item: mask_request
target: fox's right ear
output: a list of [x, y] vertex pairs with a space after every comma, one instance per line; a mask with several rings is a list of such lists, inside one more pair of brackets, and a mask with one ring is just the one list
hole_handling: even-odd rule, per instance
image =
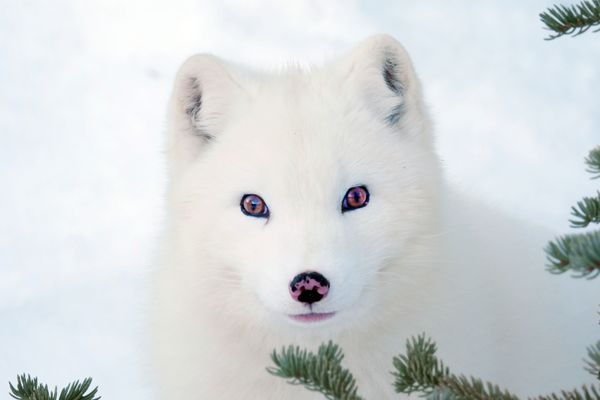
[[422, 133], [428, 132], [426, 113], [422, 100], [421, 88], [411, 60], [407, 52], [401, 44], [393, 37], [385, 34], [379, 34], [366, 39], [334, 64], [342, 81], [341, 90], [349, 91], [349, 97], [359, 99], [364, 107], [372, 112], [374, 117], [385, 123], [393, 129], [411, 131], [415, 137], [429, 138]]
[[232, 99], [240, 89], [239, 85], [235, 82], [224, 63], [216, 57], [208, 54], [197, 54], [186, 60], [177, 73], [169, 107], [168, 124], [168, 147], [167, 151], [171, 168], [176, 170], [193, 160], [207, 143], [217, 137], [224, 127], [226, 120], [226, 115]]

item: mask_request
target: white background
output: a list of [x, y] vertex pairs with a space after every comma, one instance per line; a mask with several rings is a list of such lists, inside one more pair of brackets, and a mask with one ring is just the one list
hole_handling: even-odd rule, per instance
[[450, 179], [466, 191], [521, 218], [566, 232], [569, 207], [583, 195], [594, 194], [597, 186], [589, 180], [581, 160], [600, 138], [600, 33], [548, 41], [537, 16], [551, 1], [286, 1], [50, 1], [0, 0], [0, 398], [18, 373], [28, 372], [59, 386], [75, 378], [93, 376], [105, 399], [149, 399], [150, 383], [144, 382], [142, 366], [145, 288], [161, 220], [165, 177], [162, 152], [165, 106], [175, 70], [186, 57], [197, 52], [211, 52], [228, 59], [260, 68], [277, 69], [289, 62], [318, 63], [331, 58], [373, 33], [386, 32], [395, 36], [407, 47], [419, 72], [436, 126], [438, 147]]

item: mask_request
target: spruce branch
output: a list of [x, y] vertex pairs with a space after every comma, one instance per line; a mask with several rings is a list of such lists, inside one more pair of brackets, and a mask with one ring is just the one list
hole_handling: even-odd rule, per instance
[[595, 345], [589, 346], [587, 350], [588, 352], [588, 359], [585, 360], [586, 365], [585, 369], [593, 375], [600, 381], [600, 340]]
[[[539, 14], [541, 20], [546, 26], [546, 28], [554, 32], [547, 37], [546, 40], [551, 40], [564, 35], [571, 35], [576, 36], [585, 32], [594, 26], [600, 25], [600, 0], [584, 0], [579, 3], [571, 6], [557, 5]], [[600, 28], [593, 31], [598, 32]]]
[[[437, 346], [431, 339], [422, 334], [406, 341], [406, 353], [393, 358], [394, 387], [396, 392], [410, 395], [415, 393], [430, 400], [520, 400], [517, 396], [493, 383], [485, 382], [480, 379], [451, 373], [449, 368], [436, 356]], [[267, 368], [268, 373], [288, 379], [289, 383], [303, 386], [310, 390], [322, 393], [329, 400], [363, 400], [358, 394], [355, 380], [349, 371], [341, 367], [343, 356], [342, 350], [331, 342], [320, 346], [316, 355], [296, 347], [290, 346], [282, 349], [281, 353], [273, 352], [271, 357], [276, 366]], [[529, 398], [531, 400], [600, 400], [600, 386], [583, 386], [579, 389]], [[600, 379], [600, 341], [597, 344], [588, 348], [588, 360], [586, 360], [586, 369]]]
[[600, 231], [581, 234], [576, 234], [566, 235], [549, 242], [545, 249], [547, 256], [548, 263], [547, 267], [548, 271], [554, 274], [561, 274], [571, 270], [574, 277], [586, 277], [591, 280], [600, 274]]
[[[434, 390], [438, 387], [441, 380], [450, 374], [448, 369], [435, 355], [437, 348], [435, 343], [421, 334], [415, 338], [413, 337], [406, 342], [406, 355], [400, 355], [393, 358], [393, 364], [395, 371], [391, 373], [395, 378], [394, 386], [396, 391], [399, 393], [411, 394], [417, 392], [427, 395], [433, 394]], [[435, 395], [439, 396], [440, 392]]]
[[600, 145], [590, 151], [588, 155], [585, 159], [585, 163], [587, 164], [588, 168], [586, 171], [594, 175], [592, 179], [600, 178]]
[[290, 384], [302, 385], [309, 390], [322, 393], [329, 400], [363, 400], [357, 393], [357, 387], [355, 379], [349, 371], [340, 366], [344, 356], [341, 349], [330, 341], [330, 342], [319, 347], [316, 355], [306, 350], [302, 350], [298, 347], [291, 346], [282, 349], [280, 353], [273, 351], [271, 358], [276, 367], [268, 367], [267, 370], [270, 374], [287, 379]]
[[591, 223], [600, 223], [600, 192], [598, 192], [597, 197], [584, 197], [581, 201], [577, 202], [577, 206], [573, 206], [571, 210], [571, 215], [577, 219], [568, 220], [570, 221], [572, 227], [581, 228], [587, 227]]
[[440, 382], [441, 386], [454, 395], [455, 399], [460, 400], [519, 400], [516, 396], [494, 384], [472, 377], [467, 377], [463, 375], [459, 376], [452, 375]]
[[464, 376], [456, 376], [450, 373], [449, 369], [435, 355], [437, 350], [436, 345], [431, 339], [422, 334], [415, 338], [408, 339], [406, 346], [406, 354], [394, 357], [393, 361], [396, 392], [406, 394], [419, 393], [425, 396], [430, 400], [472, 400], [476, 399], [505, 400], [518, 400], [518, 398], [507, 391], [501, 389], [496, 385], [485, 383], [478, 379]]
[[558, 394], [553, 393], [549, 395], [535, 397], [531, 400], [600, 400], [600, 390], [596, 387], [583, 385], [581, 389], [575, 389], [571, 391], [562, 391]]
[[[462, 375], [458, 376], [451, 373], [449, 369], [435, 356], [436, 348], [435, 342], [421, 334], [416, 338], [411, 338], [407, 343], [406, 355], [402, 355], [394, 358], [394, 366], [397, 370], [392, 374], [396, 377], [395, 386], [397, 392], [406, 394], [419, 393], [429, 400], [520, 400], [516, 396], [494, 384], [475, 378]], [[531, 400], [600, 400], [600, 388], [583, 386], [582, 388], [569, 391], [562, 391], [558, 394], [553, 393], [549, 395], [536, 397]], [[589, 364], [595, 368], [598, 361], [600, 348], [590, 348], [587, 353], [593, 361]]]
[[47, 385], [39, 383], [37, 378], [32, 378], [28, 375], [23, 374], [17, 377], [17, 383], [15, 387], [12, 383], [9, 383], [11, 397], [18, 400], [98, 400], [102, 397], [95, 397], [98, 389], [97, 387], [93, 389], [88, 393], [93, 379], [87, 378], [82, 382], [76, 381], [71, 383], [61, 390], [59, 395], [56, 386], [53, 391], [49, 389]]
[[[577, 203], [577, 206], [573, 206], [570, 213], [577, 219], [570, 220], [572, 226], [581, 228], [586, 227], [591, 223], [600, 223], [600, 192], [597, 192], [596, 197], [586, 197]], [[586, 171], [592, 174], [592, 179], [600, 178], [600, 147], [596, 147], [590, 151], [585, 160], [587, 167]]]

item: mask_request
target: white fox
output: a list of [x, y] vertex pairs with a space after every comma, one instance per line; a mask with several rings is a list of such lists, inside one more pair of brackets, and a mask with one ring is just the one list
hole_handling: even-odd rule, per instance
[[178, 72], [170, 105], [167, 150], [169, 171], [168, 214], [162, 250], [156, 273], [153, 324], [154, 350], [162, 399], [318, 399], [323, 397], [266, 373], [272, 351], [290, 343], [312, 350], [331, 339], [345, 351], [344, 365], [356, 376], [360, 394], [369, 400], [404, 398], [393, 391], [392, 357], [404, 350], [406, 338], [424, 332], [438, 343], [440, 357], [456, 372], [479, 376], [523, 395], [571, 387], [594, 379], [582, 370], [585, 348], [600, 336], [596, 312], [600, 290], [593, 291], [594, 283], [546, 273], [543, 247], [553, 234], [526, 226], [455, 193], [445, 184], [420, 86], [408, 54], [392, 36], [380, 35], [372, 37], [344, 56], [328, 64], [306, 70], [293, 67], [275, 75], [252, 72], [205, 54], [190, 57]]

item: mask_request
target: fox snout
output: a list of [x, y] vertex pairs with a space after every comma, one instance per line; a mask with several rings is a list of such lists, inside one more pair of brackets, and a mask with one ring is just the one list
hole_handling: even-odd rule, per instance
[[321, 274], [317, 272], [304, 272], [295, 276], [290, 283], [289, 287], [291, 296], [295, 300], [309, 305], [317, 302], [323, 299], [328, 293], [330, 285], [329, 281]]

